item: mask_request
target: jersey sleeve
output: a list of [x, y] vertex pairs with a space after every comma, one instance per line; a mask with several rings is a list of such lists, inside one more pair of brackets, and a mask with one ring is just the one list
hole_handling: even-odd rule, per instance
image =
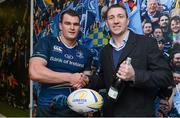
[[40, 39], [36, 45], [35, 45], [33, 49], [33, 53], [32, 57], [38, 57], [42, 58], [46, 60], [48, 60], [49, 56], [50, 48], [48, 39], [41, 39], [41, 41]]

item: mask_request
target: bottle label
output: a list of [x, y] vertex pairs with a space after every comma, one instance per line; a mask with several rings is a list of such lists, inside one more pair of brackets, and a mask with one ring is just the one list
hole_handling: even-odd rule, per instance
[[118, 91], [116, 90], [112, 87], [111, 86], [108, 92], [108, 96], [114, 99], [116, 99], [118, 95]]

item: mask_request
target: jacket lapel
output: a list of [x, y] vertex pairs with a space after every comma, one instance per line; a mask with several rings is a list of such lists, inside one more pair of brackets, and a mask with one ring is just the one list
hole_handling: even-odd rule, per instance
[[107, 61], [110, 61], [108, 62], [107, 63], [109, 67], [108, 68], [110, 69], [109, 72], [111, 69], [112, 73], [114, 69], [113, 68], [114, 63], [113, 62], [113, 58], [112, 54], [113, 56], [112, 51], [113, 49], [111, 45], [109, 43], [108, 46], [107, 52], [106, 55], [107, 53], [107, 58], [111, 58]]
[[[117, 64], [119, 65], [127, 58], [130, 53], [131, 52], [132, 52], [136, 45], [136, 41], [135, 36], [136, 36], [131, 30], [129, 34], [128, 40], [125, 47], [124, 48], [120, 57], [119, 63]], [[120, 66], [116, 66], [118, 67]]]

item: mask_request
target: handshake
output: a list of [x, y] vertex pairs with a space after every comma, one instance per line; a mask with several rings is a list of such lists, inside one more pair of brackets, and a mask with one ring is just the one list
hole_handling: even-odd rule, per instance
[[88, 76], [92, 75], [91, 71], [85, 71], [82, 73], [73, 73], [70, 77], [70, 81], [69, 82], [71, 86], [75, 89], [79, 89], [84, 87], [88, 85], [89, 81], [89, 77]]

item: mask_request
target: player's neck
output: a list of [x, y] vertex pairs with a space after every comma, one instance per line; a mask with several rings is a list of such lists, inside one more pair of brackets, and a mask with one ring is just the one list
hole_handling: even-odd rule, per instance
[[62, 34], [61, 36], [60, 34], [59, 39], [66, 47], [71, 48], [75, 47], [77, 43], [76, 40], [70, 40], [66, 39]]

